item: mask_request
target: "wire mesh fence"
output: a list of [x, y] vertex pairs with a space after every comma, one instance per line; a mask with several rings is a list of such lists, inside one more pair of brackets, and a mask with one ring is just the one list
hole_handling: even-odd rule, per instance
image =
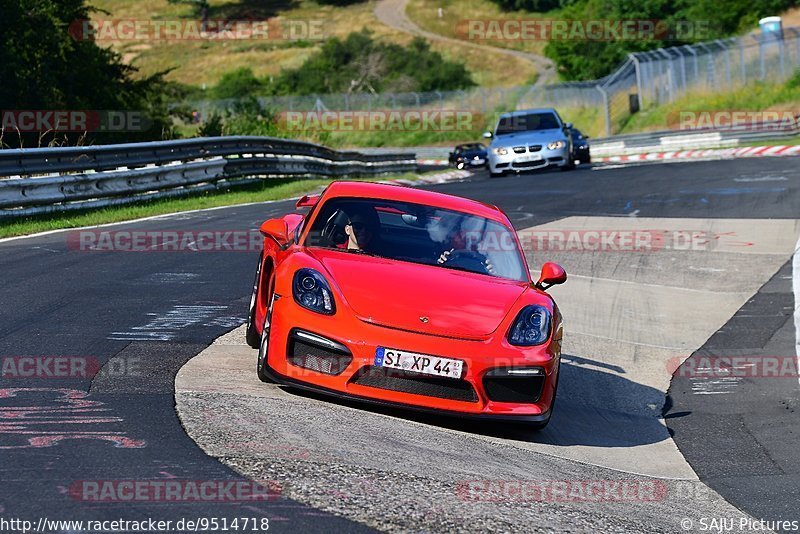
[[[540, 107], [555, 107], [564, 116], [594, 133], [608, 136], [617, 133], [628, 118], [642, 108], [665, 104], [690, 93], [735, 88], [757, 81], [783, 82], [800, 68], [800, 28], [787, 28], [778, 33], [752, 33], [745, 36], [629, 54], [625, 61], [611, 74], [603, 79], [581, 82], [568, 82], [542, 86], [476, 88], [454, 91], [391, 93], [348, 93], [300, 96], [276, 96], [259, 98], [260, 105], [277, 112], [298, 111], [303, 112], [417, 110], [452, 110], [469, 111], [483, 117], [483, 127], [490, 127], [496, 113], [517, 109]], [[214, 112], [222, 112], [235, 108], [236, 100], [206, 100], [190, 103], [203, 119]]]

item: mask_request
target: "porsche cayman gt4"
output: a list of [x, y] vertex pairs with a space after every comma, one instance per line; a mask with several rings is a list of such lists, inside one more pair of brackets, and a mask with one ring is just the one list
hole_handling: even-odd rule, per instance
[[358, 182], [334, 182], [320, 195], [301, 197], [296, 206], [307, 214], [293, 213], [262, 223], [263, 249], [258, 262], [247, 322], [247, 344], [258, 349], [257, 372], [261, 379], [359, 400], [462, 416], [523, 421], [538, 429], [549, 423], [557, 390], [562, 338], [562, 316], [546, 288], [566, 281], [566, 272], [555, 263], [545, 263], [538, 281], [533, 283], [517, 236], [507, 216], [496, 207], [463, 198], [401, 186]]

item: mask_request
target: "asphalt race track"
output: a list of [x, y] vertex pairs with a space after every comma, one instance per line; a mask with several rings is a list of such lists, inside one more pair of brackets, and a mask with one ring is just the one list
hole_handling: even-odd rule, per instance
[[[564, 365], [557, 406], [551, 426], [537, 435], [521, 427], [478, 424], [338, 402], [260, 383], [254, 374], [255, 352], [243, 345], [242, 331], [258, 252], [135, 252], [80, 250], [80, 232], [68, 231], [0, 242], [0, 266], [4, 272], [0, 312], [0, 448], [3, 454], [0, 512], [4, 518], [81, 520], [128, 519], [268, 518], [271, 531], [333, 532], [451, 530], [669, 532], [699, 530], [704, 518], [800, 521], [800, 490], [796, 302], [800, 265], [794, 256], [800, 234], [800, 165], [790, 157], [598, 168], [522, 175], [491, 180], [481, 172], [464, 181], [426, 187], [499, 205], [510, 215], [521, 236], [534, 274], [545, 260], [560, 262], [571, 276], [566, 285], [552, 289], [565, 317]], [[180, 214], [115, 225], [102, 230], [125, 231], [250, 231], [267, 218], [293, 210], [292, 200]], [[91, 490], [104, 483], [118, 489], [123, 481], [236, 481], [246, 485], [253, 478], [274, 490], [267, 499], [191, 499], [179, 505], [155, 496], [132, 500]], [[603, 481], [654, 489], [653, 498], [597, 501], [586, 499], [527, 499], [487, 490], [519, 481]], [[654, 236], [659, 246], [633, 250], [538, 250], [535, 237], [605, 231]], [[779, 377], [751, 371], [732, 377], [708, 368], [733, 357], [765, 357], [795, 366]], [[60, 357], [83, 365], [66, 376], [43, 364], [27, 375], [20, 364], [27, 358]]]

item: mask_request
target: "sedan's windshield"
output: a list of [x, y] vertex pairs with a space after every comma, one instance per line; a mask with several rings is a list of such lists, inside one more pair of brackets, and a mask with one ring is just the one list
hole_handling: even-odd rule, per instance
[[495, 134], [499, 136], [529, 131], [556, 129], [560, 128], [560, 124], [554, 113], [550, 112], [542, 112], [516, 115], [504, 116], [500, 118]]
[[511, 229], [500, 223], [473, 214], [396, 201], [368, 199], [335, 198], [325, 203], [321, 208], [305, 240], [305, 246], [330, 248], [364, 254], [523, 281], [528, 280], [518, 246]]

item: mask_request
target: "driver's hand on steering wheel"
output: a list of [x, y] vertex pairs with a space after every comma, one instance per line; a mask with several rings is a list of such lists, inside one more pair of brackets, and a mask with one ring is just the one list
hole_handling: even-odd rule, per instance
[[449, 257], [454, 251], [455, 249], [451, 248], [450, 250], [447, 250], [442, 253], [437, 260], [438, 265], [439, 264], [443, 264], [448, 261]]
[[[445, 251], [441, 254], [437, 260], [437, 264], [445, 264], [456, 249], [450, 249]], [[496, 270], [492, 262], [491, 262], [487, 256], [483, 262], [488, 274], [497, 275]]]

